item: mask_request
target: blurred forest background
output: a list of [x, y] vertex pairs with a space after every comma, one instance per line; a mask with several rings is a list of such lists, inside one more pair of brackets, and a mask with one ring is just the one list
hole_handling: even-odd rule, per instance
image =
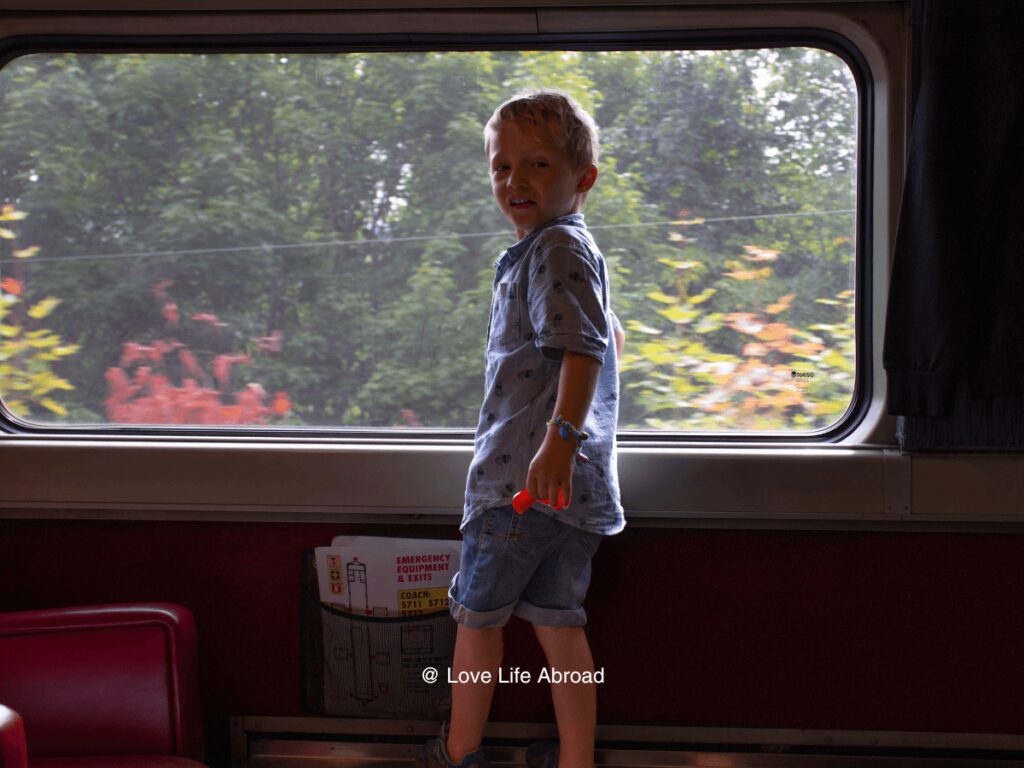
[[610, 266], [614, 306], [627, 332], [620, 429], [742, 431], [822, 429], [836, 422], [850, 405], [855, 375], [854, 309], [857, 94], [852, 74], [838, 56], [811, 48], [716, 51], [364, 53], [342, 54], [30, 54], [9, 62], [0, 73], [0, 394], [9, 412], [43, 424], [250, 424], [321, 427], [474, 428], [482, 395], [483, 349], [494, 261], [515, 238], [490, 196], [481, 129], [497, 104], [523, 87], [556, 87], [571, 93], [594, 115], [601, 130], [600, 176], [583, 212]]

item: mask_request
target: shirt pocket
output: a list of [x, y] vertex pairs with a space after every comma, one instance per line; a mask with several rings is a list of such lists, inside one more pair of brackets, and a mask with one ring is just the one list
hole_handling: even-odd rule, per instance
[[488, 334], [488, 345], [504, 348], [515, 346], [521, 339], [522, 325], [521, 292], [519, 283], [511, 280], [499, 282], [495, 289], [492, 299], [490, 322]]

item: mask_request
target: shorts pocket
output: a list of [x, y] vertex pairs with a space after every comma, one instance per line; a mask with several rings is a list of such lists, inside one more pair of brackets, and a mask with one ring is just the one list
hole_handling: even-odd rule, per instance
[[512, 510], [506, 537], [506, 546], [521, 557], [526, 557], [520, 544], [522, 536], [522, 519], [526, 514], [521, 515]]
[[524, 560], [533, 561], [541, 557], [545, 551], [557, 541], [559, 535], [558, 524], [554, 519], [544, 513], [528, 510], [522, 515], [516, 513], [509, 507], [511, 516], [506, 541], [506, 545], [511, 551]]
[[495, 527], [495, 519], [497, 515], [495, 508], [491, 508], [482, 513], [483, 520], [482, 523], [482, 531], [481, 536], [485, 539], [490, 538], [493, 534]]
[[581, 540], [581, 545], [592, 560], [601, 542], [604, 537], [602, 535], [580, 529], [578, 533]]

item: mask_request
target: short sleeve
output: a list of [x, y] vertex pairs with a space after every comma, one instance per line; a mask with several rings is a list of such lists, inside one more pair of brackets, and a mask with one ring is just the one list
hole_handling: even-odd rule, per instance
[[613, 310], [608, 310], [611, 318], [613, 332], [619, 332], [623, 331], [621, 323], [619, 319]]
[[609, 316], [605, 306], [604, 274], [600, 258], [571, 243], [559, 243], [538, 248], [531, 265], [528, 293], [528, 309], [530, 321], [536, 334], [535, 345], [549, 358], [560, 359], [564, 351], [584, 354], [603, 362], [610, 338]]

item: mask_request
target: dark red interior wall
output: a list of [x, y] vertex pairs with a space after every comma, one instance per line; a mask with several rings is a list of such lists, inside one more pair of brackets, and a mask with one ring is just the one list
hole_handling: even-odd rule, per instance
[[[1024, 539], [1019, 535], [926, 533], [658, 530], [633, 528], [604, 542], [597, 554], [588, 602], [589, 632], [597, 666], [606, 670], [599, 692], [599, 722], [625, 724], [1018, 733], [1024, 704], [1024, 671], [1019, 652], [1024, 635]], [[442, 537], [458, 535], [455, 526], [437, 528], [326, 525], [0, 520], [0, 611], [120, 601], [173, 601], [194, 611], [199, 631], [201, 682], [205, 720], [223, 725], [231, 715], [301, 715], [299, 649], [300, 558], [304, 549], [325, 544], [337, 533]], [[491, 718], [506, 721], [551, 721], [548, 693], [541, 685], [499, 685]], [[538, 671], [544, 662], [529, 626], [514, 618], [506, 633], [506, 663]]]

